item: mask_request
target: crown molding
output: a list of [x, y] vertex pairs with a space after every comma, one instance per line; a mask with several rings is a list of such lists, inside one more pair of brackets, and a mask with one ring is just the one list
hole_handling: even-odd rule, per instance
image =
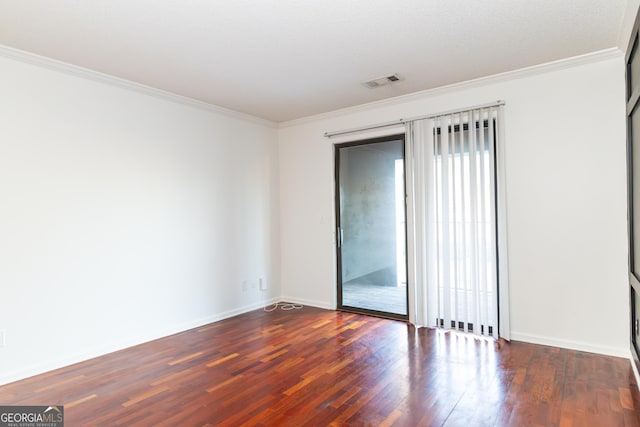
[[273, 128], [277, 128], [277, 123], [245, 113], [240, 112], [173, 93], [141, 84], [89, 69], [4, 45], [0, 45], [0, 57], [2, 57], [64, 73], [85, 79], [106, 84], [145, 95], [203, 110], [224, 115], [228, 117]]
[[408, 94], [301, 118], [277, 123], [269, 120], [190, 98], [75, 65], [0, 44], [0, 56], [90, 80], [114, 86], [164, 100], [220, 114], [243, 121], [273, 128], [285, 128], [341, 116], [347, 114], [366, 111], [388, 106], [397, 105], [411, 101], [483, 86], [490, 84], [518, 79], [614, 58], [623, 58], [623, 51], [616, 47], [520, 69]]
[[286, 128], [319, 121], [354, 113], [367, 111], [384, 107], [398, 105], [412, 101], [484, 86], [501, 82], [505, 82], [575, 67], [586, 64], [594, 63], [614, 58], [623, 58], [623, 52], [616, 47], [606, 49], [577, 56], [506, 72], [430, 89], [350, 107], [345, 108], [315, 115], [278, 123], [278, 128]]

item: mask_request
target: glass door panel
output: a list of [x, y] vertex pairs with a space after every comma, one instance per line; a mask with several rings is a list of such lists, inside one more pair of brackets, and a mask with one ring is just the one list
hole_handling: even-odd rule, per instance
[[404, 158], [404, 136], [396, 136], [336, 145], [336, 195], [338, 234], [338, 306], [342, 309], [364, 312], [398, 318], [408, 318], [407, 303]]

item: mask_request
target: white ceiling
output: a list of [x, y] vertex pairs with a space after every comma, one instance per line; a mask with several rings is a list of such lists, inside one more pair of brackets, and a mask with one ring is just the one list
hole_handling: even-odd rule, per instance
[[[219, 106], [280, 122], [508, 71], [617, 46], [628, 0], [95, 0], [0, 0], [0, 44], [34, 53]], [[360, 83], [389, 73], [397, 73], [405, 80], [377, 89], [364, 88]]]

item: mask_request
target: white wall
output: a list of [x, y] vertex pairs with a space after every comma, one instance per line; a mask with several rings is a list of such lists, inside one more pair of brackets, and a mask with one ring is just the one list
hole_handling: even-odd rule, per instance
[[511, 325], [513, 339], [623, 356], [628, 356], [629, 316], [627, 278], [624, 65], [621, 52], [609, 51], [573, 60], [438, 90], [283, 124], [279, 131], [280, 163], [282, 288], [286, 299], [328, 307], [335, 306], [335, 250], [333, 242], [333, 142], [323, 137], [325, 132], [468, 107], [501, 99], [506, 101], [506, 156]]
[[[6, 329], [6, 346], [0, 349], [0, 383], [8, 381], [203, 324], [257, 307], [281, 294], [279, 283], [279, 215], [277, 137], [274, 125], [192, 106], [0, 56], [0, 329]], [[258, 277], [267, 278], [271, 289], [261, 292], [258, 288]]]

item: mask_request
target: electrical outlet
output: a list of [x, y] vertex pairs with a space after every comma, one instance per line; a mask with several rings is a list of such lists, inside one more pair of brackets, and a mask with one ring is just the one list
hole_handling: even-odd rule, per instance
[[248, 290], [248, 283], [245, 279], [242, 283], [242, 291], [245, 292]]
[[262, 290], [263, 291], [268, 289], [268, 284], [266, 280], [267, 279], [261, 278], [259, 280], [260, 290]]
[[0, 329], [0, 347], [5, 347], [6, 345], [6, 330], [4, 329]]

